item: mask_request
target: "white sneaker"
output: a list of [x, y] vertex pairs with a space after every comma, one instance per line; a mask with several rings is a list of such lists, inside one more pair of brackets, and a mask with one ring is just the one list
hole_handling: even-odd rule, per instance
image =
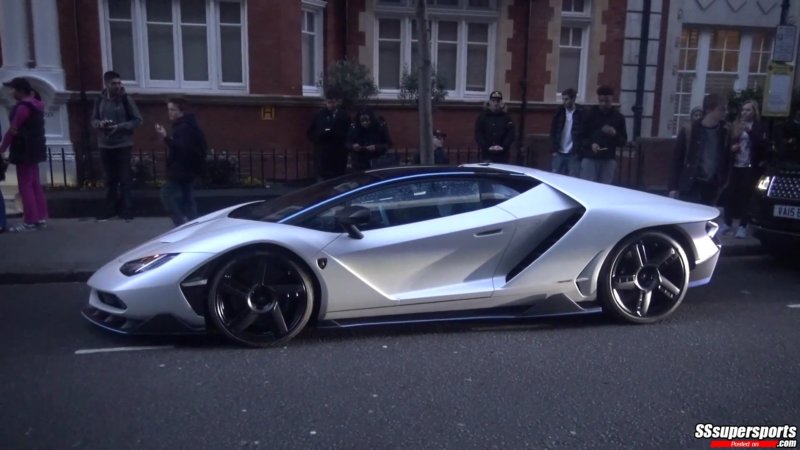
[[718, 234], [721, 235], [729, 235], [733, 233], [733, 231], [732, 227], [724, 223], [721, 223], [719, 229]]
[[735, 238], [739, 239], [743, 239], [747, 237], [747, 233], [746, 228], [745, 226], [739, 226], [737, 229], [735, 234]]

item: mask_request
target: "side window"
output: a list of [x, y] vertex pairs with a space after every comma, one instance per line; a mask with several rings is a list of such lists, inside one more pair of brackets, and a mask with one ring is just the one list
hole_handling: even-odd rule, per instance
[[481, 181], [481, 195], [480, 200], [483, 207], [491, 207], [515, 197], [521, 193], [510, 186], [493, 181]]
[[335, 221], [335, 213], [346, 206], [361, 206], [371, 210], [371, 219], [369, 223], [361, 227], [362, 231], [409, 224], [477, 210], [491, 205], [482, 204], [481, 180], [446, 180], [422, 181], [392, 186], [349, 199], [347, 202], [334, 206], [299, 224], [304, 227], [330, 232], [341, 232]]

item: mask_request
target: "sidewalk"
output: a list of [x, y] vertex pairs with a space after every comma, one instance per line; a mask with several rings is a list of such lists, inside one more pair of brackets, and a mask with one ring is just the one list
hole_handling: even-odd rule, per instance
[[[32, 232], [0, 234], [0, 250], [4, 256], [0, 260], [0, 284], [12, 284], [62, 282], [84, 282], [105, 263], [143, 242], [171, 229], [173, 224], [167, 217], [140, 217], [128, 223], [118, 220], [99, 223], [90, 218], [74, 219], [52, 219], [47, 229]], [[755, 238], [736, 239], [731, 236], [722, 236], [723, 256], [744, 256], [764, 253], [759, 243]], [[8, 218], [11, 224], [17, 223], [19, 218]]]

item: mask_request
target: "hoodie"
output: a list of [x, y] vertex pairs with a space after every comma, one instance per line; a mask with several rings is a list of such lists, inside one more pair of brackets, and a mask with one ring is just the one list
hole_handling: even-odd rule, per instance
[[[357, 114], [354, 123], [352, 124], [347, 136], [346, 145], [351, 152], [351, 165], [354, 170], [367, 170], [371, 168], [373, 160], [386, 153], [392, 144], [387, 125], [382, 119], [377, 117], [371, 109], [362, 109]], [[370, 124], [366, 127], [362, 126], [358, 119], [363, 115], [370, 116]], [[367, 151], [365, 147], [375, 145], [375, 151]], [[360, 150], [353, 150], [353, 146], [357, 144], [360, 146]]]
[[9, 161], [14, 164], [27, 164], [41, 162], [47, 160], [44, 120], [44, 103], [32, 95], [19, 101], [11, 110], [9, 117], [10, 126], [0, 146], [0, 154], [10, 147]]
[[128, 96], [123, 89], [118, 97], [114, 98], [110, 97], [107, 90], [103, 90], [100, 97], [95, 102], [91, 119], [93, 123], [105, 121], [109, 121], [117, 127], [113, 130], [100, 128], [98, 135], [98, 148], [124, 148], [133, 146], [133, 132], [135, 128], [142, 124], [143, 120], [134, 100]]
[[205, 136], [196, 121], [195, 114], [187, 113], [175, 120], [172, 127], [172, 136], [163, 138], [168, 148], [167, 159], [167, 179], [183, 182], [192, 182], [195, 177], [203, 175], [207, 150], [207, 144]]

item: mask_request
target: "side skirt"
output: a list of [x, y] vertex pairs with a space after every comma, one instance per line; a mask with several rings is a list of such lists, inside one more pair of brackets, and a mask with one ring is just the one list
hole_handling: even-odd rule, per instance
[[593, 314], [601, 312], [599, 305], [595, 302], [588, 302], [580, 306], [563, 295], [557, 295], [538, 302], [532, 306], [528, 305], [522, 306], [433, 313], [400, 315], [349, 319], [324, 320], [317, 323], [316, 328], [346, 328], [401, 324], [466, 321], [497, 320], [508, 320], [524, 318], [563, 316], [568, 315]]

